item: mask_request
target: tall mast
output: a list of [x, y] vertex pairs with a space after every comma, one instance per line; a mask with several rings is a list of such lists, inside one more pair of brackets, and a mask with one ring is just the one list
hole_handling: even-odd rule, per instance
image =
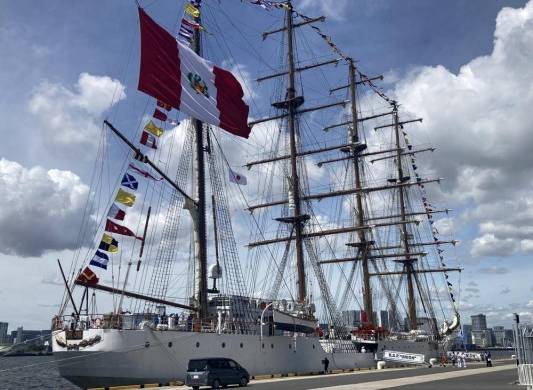
[[361, 185], [360, 158], [357, 150], [355, 144], [359, 142], [358, 118], [356, 102], [356, 91], [355, 68], [353, 59], [349, 58], [349, 80], [352, 124], [349, 128], [350, 143], [354, 144], [351, 149], [352, 151], [352, 160], [355, 177], [355, 189], [359, 191], [356, 194], [357, 222], [359, 240], [359, 252], [361, 256], [363, 284], [363, 295], [364, 309], [369, 323], [373, 323], [373, 314], [372, 295], [370, 285], [370, 281], [368, 265], [368, 256], [371, 242], [367, 241], [364, 226], [365, 224], [362, 198]]
[[[207, 258], [206, 201], [205, 187], [204, 138], [203, 123], [195, 118], [194, 122], [195, 132], [196, 153], [195, 153], [197, 181], [196, 186], [197, 198], [196, 219], [196, 236], [195, 240], [196, 252], [196, 267], [195, 271], [197, 276], [196, 297], [198, 304], [198, 317], [204, 320], [207, 316]], [[193, 48], [196, 54], [200, 55], [202, 54], [200, 30], [195, 28]], [[195, 18], [196, 23], [201, 23], [200, 16]]]
[[303, 220], [301, 213], [300, 192], [297, 165], [296, 126], [296, 121], [295, 80], [294, 49], [293, 46], [293, 10], [291, 0], [287, 1], [286, 22], [286, 26], [288, 45], [288, 74], [289, 78], [286, 96], [288, 108], [288, 128], [290, 140], [290, 160], [291, 168], [290, 187], [294, 201], [293, 217], [292, 222], [294, 224], [298, 281], [298, 302], [304, 302], [306, 295], [306, 284], [302, 236]]
[[[401, 241], [405, 254], [405, 259], [400, 261], [404, 264], [404, 270], [406, 273], [407, 280], [408, 306], [408, 312], [410, 327], [411, 330], [417, 329], [416, 308], [415, 295], [414, 297], [413, 279], [414, 275], [413, 268], [413, 262], [416, 260], [410, 257], [409, 237], [407, 229], [405, 199], [404, 188], [399, 186], [399, 194], [400, 214], [402, 222], [400, 226], [401, 236]], [[395, 132], [397, 155], [396, 154], [397, 165], [398, 183], [402, 183], [405, 181], [402, 164], [402, 152], [400, 140], [400, 129], [397, 103], [393, 102], [393, 108], [394, 126]]]

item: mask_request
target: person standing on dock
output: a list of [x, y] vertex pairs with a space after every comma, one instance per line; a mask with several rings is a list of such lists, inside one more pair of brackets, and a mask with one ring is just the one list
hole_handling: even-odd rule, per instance
[[486, 353], [488, 352], [485, 353], [486, 367], [492, 367], [492, 359], [491, 354], [490, 352]]
[[328, 373], [329, 361], [327, 357], [325, 357], [322, 362], [324, 366], [324, 373], [326, 374]]

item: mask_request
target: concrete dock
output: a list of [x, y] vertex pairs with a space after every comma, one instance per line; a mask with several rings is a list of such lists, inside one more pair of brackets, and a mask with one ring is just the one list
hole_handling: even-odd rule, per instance
[[[494, 367], [487, 368], [484, 363], [471, 363], [468, 368], [440, 367], [424, 368], [393, 368], [381, 370], [369, 370], [308, 376], [283, 377], [264, 379], [255, 379], [250, 382], [249, 387], [259, 390], [280, 390], [284, 389], [299, 390], [315, 389], [328, 390], [377, 390], [381, 389], [418, 390], [473, 390], [517, 390], [521, 388], [516, 385], [517, 377], [517, 371], [515, 361], [509, 360], [494, 361]], [[160, 387], [156, 385], [146, 385], [142, 388], [149, 388], [156, 387], [163, 390], [185, 390], [187, 386], [172, 386]], [[141, 388], [140, 386], [120, 387], [121, 390]], [[112, 390], [120, 388], [108, 388]]]

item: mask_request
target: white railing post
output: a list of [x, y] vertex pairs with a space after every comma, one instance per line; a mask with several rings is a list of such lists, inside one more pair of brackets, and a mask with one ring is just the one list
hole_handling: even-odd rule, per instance
[[263, 322], [264, 314], [269, 307], [273, 305], [274, 302], [272, 302], [267, 305], [266, 306], [263, 310], [261, 314], [260, 325], [260, 340], [262, 343], [263, 339], [263, 328], [264, 324]]

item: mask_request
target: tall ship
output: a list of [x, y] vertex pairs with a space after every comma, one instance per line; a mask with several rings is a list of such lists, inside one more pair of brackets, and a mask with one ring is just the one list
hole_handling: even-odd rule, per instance
[[[251, 114], [247, 103], [254, 91], [243, 90], [238, 66], [229, 71], [205, 59], [209, 40], [232, 53], [212, 12], [222, 6], [217, 1], [186, 0], [176, 34], [167, 32], [139, 6], [141, 51], [138, 89], [151, 98], [134, 131], [125, 131], [110, 119], [104, 121], [80, 241], [84, 243], [66, 272], [59, 263], [66, 289], [58, 313], [52, 320], [52, 347], [61, 375], [82, 388], [183, 381], [190, 358], [232, 357], [254, 375], [320, 372], [327, 357], [330, 369], [352, 369], [373, 367], [386, 350], [433, 354], [460, 325], [448, 273], [460, 269], [444, 265], [442, 245], [456, 243], [438, 238], [432, 215], [443, 212], [429, 203], [424, 185], [440, 180], [422, 178], [417, 174], [416, 155], [434, 148], [418, 148], [409, 143], [405, 126], [418, 120], [400, 118], [399, 105], [374, 84], [380, 77], [367, 77], [320, 27], [325, 18], [304, 16], [288, 1], [248, 1], [259, 12], [275, 13], [284, 23], [262, 34], [277, 50], [278, 65], [265, 61], [270, 73], [256, 79], [270, 103], [263, 108], [253, 101]], [[360, 96], [372, 95], [384, 101], [382, 112], [364, 111]], [[334, 67], [335, 80], [349, 80], [339, 85], [330, 85], [322, 69]], [[323, 43], [323, 53], [312, 53], [306, 35]], [[387, 324], [377, 321], [374, 311], [387, 312]], [[427, 319], [427, 332], [421, 331], [423, 317]], [[358, 311], [357, 325], [348, 317]], [[407, 309], [407, 324], [403, 322], [402, 309]]]

